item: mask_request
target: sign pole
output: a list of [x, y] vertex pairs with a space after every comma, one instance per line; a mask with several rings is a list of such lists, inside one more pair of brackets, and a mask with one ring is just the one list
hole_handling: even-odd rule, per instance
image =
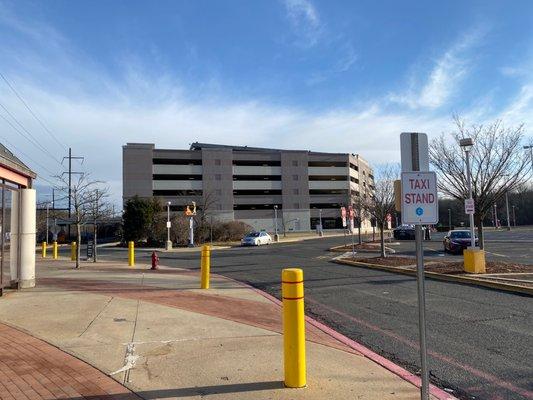
[[415, 225], [416, 254], [417, 262], [417, 284], [418, 292], [419, 314], [419, 325], [420, 347], [422, 383], [421, 390], [421, 399], [425, 400], [429, 400], [429, 377], [427, 363], [426, 327], [425, 306], [425, 286], [423, 252], [423, 233], [421, 225]]
[[[419, 327], [420, 345], [421, 367], [422, 373], [421, 398], [424, 400], [429, 400], [429, 377], [427, 365], [426, 325], [425, 308], [425, 287], [424, 264], [423, 241], [423, 233], [421, 224], [417, 224], [415, 227], [416, 253], [417, 263], [417, 285], [418, 293], [419, 315]], [[412, 151], [412, 166], [414, 171], [419, 171], [420, 169], [419, 160], [418, 135], [412, 135], [412, 148], [416, 151]]]
[[350, 222], [351, 237], [352, 241], [352, 258], [355, 258], [355, 250], [354, 233], [353, 219], [351, 219]]
[[[419, 221], [415, 226], [416, 259], [417, 265], [417, 283], [419, 318], [419, 333], [420, 347], [421, 369], [421, 400], [429, 400], [429, 376], [427, 362], [426, 323], [425, 308], [425, 285], [424, 264], [423, 241], [423, 232], [421, 223]], [[427, 136], [424, 134], [408, 133], [402, 135], [402, 169], [404, 172], [413, 171], [428, 170], [427, 162], [428, 156]], [[415, 213], [421, 218], [425, 211], [419, 206]], [[407, 192], [407, 188], [404, 188], [402, 183], [402, 197]], [[402, 198], [402, 207], [407, 200]], [[404, 217], [404, 213], [402, 208], [402, 220]], [[409, 153], [411, 159], [406, 159]], [[418, 143], [421, 138], [422, 143]], [[420, 167], [423, 163], [423, 168]], [[434, 199], [435, 203], [438, 200]]]

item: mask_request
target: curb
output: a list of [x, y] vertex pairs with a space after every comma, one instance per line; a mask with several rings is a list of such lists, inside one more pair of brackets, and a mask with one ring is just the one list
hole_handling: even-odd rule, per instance
[[[331, 328], [312, 318], [306, 315], [305, 318], [306, 322], [312, 325], [333, 338], [349, 347], [389, 371], [418, 388], [421, 388], [421, 378], [411, 373], [405, 369], [357, 342], [347, 337]], [[226, 279], [243, 285], [247, 287], [281, 307], [283, 303], [275, 297], [264, 291], [241, 281], [218, 274], [211, 275], [217, 275]], [[439, 400], [459, 400], [452, 395], [432, 384], [431, 383], [429, 389], [430, 395]]]
[[[528, 296], [533, 296], [533, 288], [524, 287], [515, 285], [484, 280], [481, 278], [473, 278], [462, 276], [441, 274], [435, 272], [425, 271], [425, 277], [431, 279], [455, 283], [458, 283], [484, 287]], [[381, 265], [347, 260], [334, 259], [330, 261], [338, 264], [354, 266], [378, 270], [412, 276], [416, 276], [416, 271], [406, 269], [399, 267], [393, 267]]]

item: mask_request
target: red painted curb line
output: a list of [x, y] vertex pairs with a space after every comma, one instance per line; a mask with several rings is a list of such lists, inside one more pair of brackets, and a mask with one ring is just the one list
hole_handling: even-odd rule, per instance
[[[347, 337], [331, 328], [312, 318], [307, 315], [305, 318], [308, 323], [314, 326], [338, 341], [357, 351], [367, 358], [403, 379], [418, 388], [421, 388], [421, 379], [398, 365], [374, 352], [361, 344]], [[277, 305], [282, 306], [282, 302], [273, 296], [261, 290], [250, 285], [222, 275], [216, 274], [212, 274], [243, 285], [251, 289]], [[458, 400], [456, 397], [437, 387], [430, 383], [430, 395], [439, 400]]]

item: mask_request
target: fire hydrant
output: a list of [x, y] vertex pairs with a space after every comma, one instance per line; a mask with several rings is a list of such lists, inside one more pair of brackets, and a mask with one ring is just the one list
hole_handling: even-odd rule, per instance
[[159, 261], [159, 257], [157, 255], [155, 251], [153, 251], [151, 257], [151, 266], [152, 264], [151, 270], [157, 270], [158, 268]]

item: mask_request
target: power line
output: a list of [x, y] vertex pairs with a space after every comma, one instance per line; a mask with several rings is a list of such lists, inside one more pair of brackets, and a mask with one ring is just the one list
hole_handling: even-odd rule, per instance
[[28, 137], [17, 128], [4, 116], [1, 113], [0, 116], [5, 121], [17, 132], [23, 136], [35, 146], [40, 150], [53, 159], [59, 164], [62, 165], [56, 157], [50, 152], [30, 133], [17, 119], [1, 102], [0, 105], [15, 122], [30, 136]]
[[31, 157], [29, 156], [19, 148], [9, 141], [4, 137], [0, 138], [12, 148], [16, 150], [19, 154], [23, 155], [26, 158], [34, 163], [47, 172], [52, 176], [56, 176], [58, 174], [55, 174], [50, 170], [42, 164], [37, 161]]
[[5, 82], [17, 97], [23, 104], [30, 113], [39, 123], [42, 127], [56, 142], [57, 143], [65, 149], [67, 149], [67, 147], [57, 139], [57, 138], [46, 126], [43, 122], [33, 111], [30, 107], [19, 94], [10, 83], [4, 75], [0, 72], [0, 76]]

